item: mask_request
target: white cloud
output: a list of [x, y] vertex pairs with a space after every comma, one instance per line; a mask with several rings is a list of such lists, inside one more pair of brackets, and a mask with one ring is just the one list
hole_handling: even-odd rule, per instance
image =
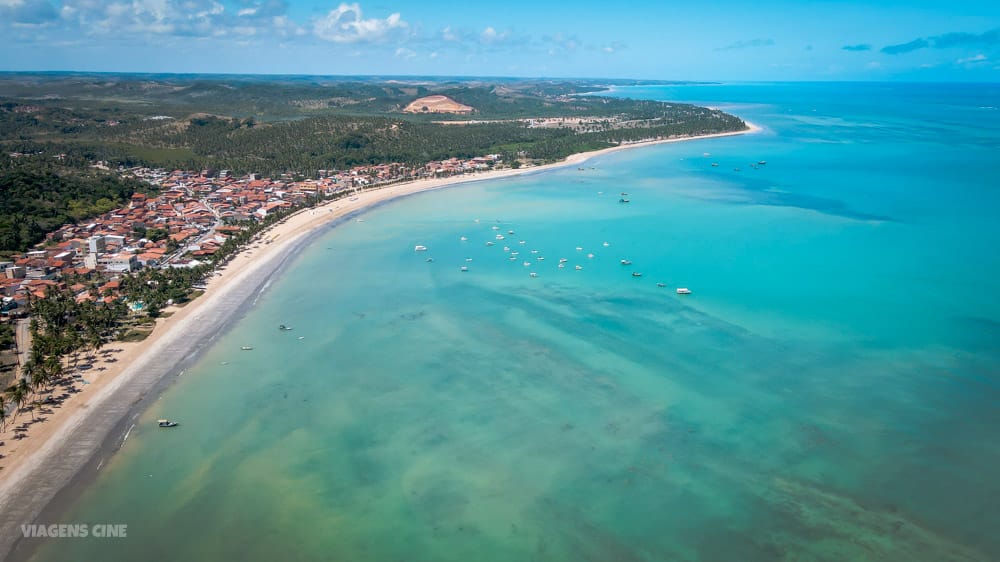
[[461, 34], [450, 27], [445, 27], [441, 32], [441, 37], [444, 41], [453, 42], [460, 42], [462, 38]]
[[405, 48], [401, 47], [396, 49], [395, 54], [396, 58], [411, 59], [416, 57], [416, 53], [412, 50]]
[[256, 14], [259, 8], [245, 8], [238, 11], [238, 17], [252, 16]]
[[985, 54], [980, 53], [974, 56], [963, 58], [956, 60], [956, 64], [974, 64], [986, 62], [988, 59]]
[[499, 32], [491, 26], [487, 26], [480, 35], [480, 41], [485, 44], [490, 44], [506, 40], [509, 34], [506, 32]]
[[60, 13], [64, 19], [71, 20], [92, 32], [116, 33], [171, 34], [193, 36], [205, 36], [213, 34], [225, 21], [225, 7], [216, 0], [132, 0], [128, 2], [117, 2], [105, 3], [93, 0], [66, 0]]
[[58, 19], [58, 13], [47, 0], [0, 0], [0, 24], [9, 23], [16, 25], [34, 27], [48, 24]]
[[313, 26], [313, 31], [316, 36], [324, 40], [339, 43], [374, 42], [383, 40], [393, 34], [407, 29], [410, 25], [402, 20], [399, 13], [394, 13], [383, 19], [374, 18], [368, 19], [363, 18], [361, 9], [358, 3], [347, 4], [342, 2], [339, 7], [331, 11], [325, 16], [316, 20]]

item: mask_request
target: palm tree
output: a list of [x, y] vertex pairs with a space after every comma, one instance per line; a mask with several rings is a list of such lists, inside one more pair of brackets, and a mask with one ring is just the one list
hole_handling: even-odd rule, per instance
[[20, 384], [15, 384], [8, 388], [5, 394], [6, 401], [14, 405], [13, 415], [10, 420], [16, 419], [18, 413], [19, 413], [21, 405], [26, 398], [23, 390]]

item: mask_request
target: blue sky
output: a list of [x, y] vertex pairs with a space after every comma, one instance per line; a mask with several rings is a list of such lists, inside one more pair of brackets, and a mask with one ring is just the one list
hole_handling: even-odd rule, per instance
[[595, 77], [677, 80], [949, 80], [1000, 81], [1000, 2], [970, 1], [887, 0], [864, 2], [849, 0], [806, 1], [758, 0], [753, 2], [593, 1], [500, 0], [495, 2], [444, 0], [372, 0], [356, 3], [274, 0], [0, 0], [0, 70], [46, 70], [300, 74], [361, 74]]

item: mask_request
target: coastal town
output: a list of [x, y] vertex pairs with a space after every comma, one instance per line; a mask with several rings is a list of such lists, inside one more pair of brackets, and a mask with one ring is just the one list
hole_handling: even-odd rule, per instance
[[[279, 210], [287, 210], [303, 206], [310, 202], [405, 181], [429, 178], [440, 178], [491, 170], [501, 165], [501, 158], [496, 154], [464, 160], [455, 158], [414, 166], [398, 163], [354, 167], [348, 170], [317, 170], [315, 179], [294, 178], [290, 173], [278, 178], [263, 178], [258, 173], [238, 177], [226, 170], [183, 171], [142, 168], [121, 168], [118, 173], [144, 180], [156, 195], [135, 193], [126, 206], [79, 224], [67, 224], [48, 234], [45, 241], [32, 250], [0, 260], [1, 313], [5, 321], [27, 316], [29, 298], [44, 299], [50, 287], [59, 290], [70, 288], [78, 302], [84, 300], [110, 302], [121, 298], [118, 280], [143, 268], [184, 268], [198, 266], [217, 252], [226, 239], [252, 221], [260, 221]], [[88, 280], [68, 285], [64, 279]]]
[[[356, 167], [346, 170], [318, 170], [311, 179], [285, 174], [277, 178], [265, 178], [256, 173], [238, 177], [227, 170], [173, 171], [140, 167], [117, 169], [118, 174], [148, 183], [148, 193], [134, 193], [126, 205], [80, 223], [62, 225], [32, 249], [0, 260], [0, 321], [14, 336], [14, 352], [7, 352], [0, 412], [0, 460], [11, 454], [3, 439], [24, 440], [58, 407], [71, 398], [115, 361], [118, 349], [104, 346], [119, 338], [132, 343], [151, 335], [157, 318], [171, 316], [126, 290], [128, 285], [155, 283], [149, 279], [189, 270], [180, 294], [197, 296], [204, 288], [201, 279], [216, 266], [225, 263], [251, 236], [296, 210], [370, 191], [424, 179], [448, 181], [505, 167], [499, 154], [473, 158], [432, 161], [418, 167], [399, 163]], [[87, 335], [87, 356], [80, 364], [80, 343], [60, 351], [36, 349], [32, 341], [47, 306], [64, 307], [68, 299], [118, 328]], [[122, 329], [123, 313], [128, 324], [144, 329]], [[177, 303], [168, 300], [165, 304], [176, 308]]]

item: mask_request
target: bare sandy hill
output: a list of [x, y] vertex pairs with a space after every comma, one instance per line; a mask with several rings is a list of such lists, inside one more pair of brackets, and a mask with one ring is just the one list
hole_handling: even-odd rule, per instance
[[410, 103], [403, 111], [409, 113], [438, 113], [461, 114], [471, 114], [475, 108], [457, 102], [449, 97], [441, 95], [432, 95], [416, 99]]

